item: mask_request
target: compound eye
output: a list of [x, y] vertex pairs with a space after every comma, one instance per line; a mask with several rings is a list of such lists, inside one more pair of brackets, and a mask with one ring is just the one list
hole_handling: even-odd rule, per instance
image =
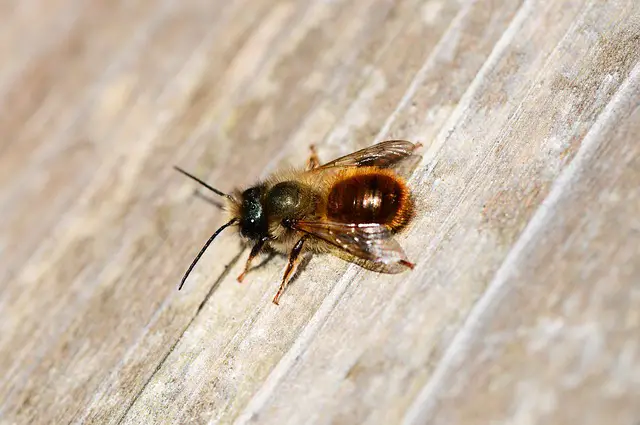
[[268, 228], [263, 206], [261, 201], [263, 190], [259, 187], [254, 187], [244, 191], [242, 195], [242, 209], [241, 232], [244, 236], [253, 239], [259, 239], [265, 236], [268, 232]]

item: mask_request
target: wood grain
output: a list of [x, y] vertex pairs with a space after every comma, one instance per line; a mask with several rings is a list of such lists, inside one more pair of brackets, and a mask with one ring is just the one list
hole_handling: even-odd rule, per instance
[[[640, 420], [639, 320], [640, 208], [640, 3], [634, 0], [347, 0], [296, 2], [282, 0], [89, 2], [28, 0], [1, 4], [0, 59], [0, 249], [0, 424], [80, 423], [469, 424], [637, 424]], [[226, 190], [245, 186], [281, 166], [304, 163], [310, 143], [315, 143], [325, 161], [385, 138], [403, 138], [423, 142], [423, 160], [410, 181], [421, 211], [399, 240], [417, 269], [401, 275], [381, 276], [328, 256], [311, 257], [275, 307], [271, 302], [286, 261], [276, 256], [250, 272], [242, 285], [235, 281], [248, 253], [232, 232], [217, 239], [180, 292], [175, 291], [182, 273], [203, 242], [223, 220], [221, 212], [194, 195], [194, 186], [171, 170], [176, 163]]]

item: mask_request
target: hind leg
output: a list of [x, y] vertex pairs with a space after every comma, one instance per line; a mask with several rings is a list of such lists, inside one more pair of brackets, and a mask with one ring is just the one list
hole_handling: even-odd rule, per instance
[[307, 162], [307, 168], [308, 170], [312, 170], [320, 166], [320, 162], [315, 148], [315, 145], [311, 144], [309, 148], [310, 150], [310, 156]]
[[289, 258], [288, 264], [283, 277], [282, 282], [273, 300], [274, 304], [278, 305], [280, 297], [287, 285], [294, 269], [294, 266], [297, 264], [299, 255], [302, 251], [303, 245], [308, 235], [304, 235], [306, 236], [301, 237], [291, 251]]

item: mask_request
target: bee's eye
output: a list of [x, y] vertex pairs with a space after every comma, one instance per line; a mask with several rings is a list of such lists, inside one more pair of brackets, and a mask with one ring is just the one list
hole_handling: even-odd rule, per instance
[[243, 235], [251, 239], [259, 239], [265, 236], [268, 232], [266, 217], [262, 203], [262, 197], [264, 190], [264, 188], [257, 186], [244, 191], [242, 195], [242, 210], [240, 227]]

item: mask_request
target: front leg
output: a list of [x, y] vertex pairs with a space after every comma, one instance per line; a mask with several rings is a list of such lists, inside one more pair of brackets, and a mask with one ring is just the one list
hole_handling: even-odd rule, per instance
[[281, 295], [288, 283], [289, 279], [296, 264], [300, 253], [302, 251], [303, 245], [308, 236], [309, 235], [303, 235], [298, 241], [290, 252], [288, 264], [284, 274], [283, 279], [278, 291], [273, 300], [273, 303], [277, 305], [279, 304], [279, 299]]
[[237, 281], [241, 283], [249, 270], [252, 260], [259, 254], [268, 238], [263, 238], [258, 241], [253, 247], [248, 258], [243, 272], [237, 277]]

